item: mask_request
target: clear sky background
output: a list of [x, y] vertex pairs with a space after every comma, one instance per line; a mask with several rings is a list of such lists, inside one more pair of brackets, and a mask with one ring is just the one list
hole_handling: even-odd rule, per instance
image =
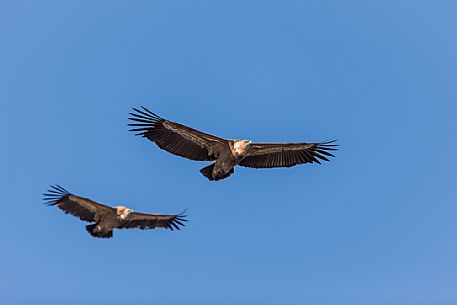
[[[274, 305], [457, 304], [457, 1], [24, 1], [0, 1], [0, 182], [2, 194], [0, 304], [251, 304]], [[127, 119], [130, 108], [144, 105], [164, 117], [223, 137], [268, 141], [317, 141], [339, 138], [341, 146], [334, 159], [322, 165], [307, 165], [286, 169], [256, 170], [239, 167], [229, 179], [211, 184], [198, 171], [208, 163], [188, 161], [160, 150], [153, 144], [128, 132]], [[42, 203], [42, 192], [57, 182], [70, 191], [112, 205], [126, 205], [138, 211], [176, 213], [187, 207], [190, 222], [182, 231], [115, 231], [111, 241], [89, 237], [80, 221]]]

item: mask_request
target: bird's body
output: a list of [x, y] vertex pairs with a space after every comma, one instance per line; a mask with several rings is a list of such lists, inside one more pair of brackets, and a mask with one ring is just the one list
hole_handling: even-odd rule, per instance
[[86, 230], [94, 237], [109, 238], [113, 237], [113, 229], [133, 228], [146, 229], [152, 229], [159, 227], [170, 229], [178, 229], [183, 225], [185, 215], [169, 215], [151, 214], [134, 212], [132, 209], [122, 206], [111, 207], [70, 193], [60, 186], [51, 186], [51, 189], [44, 195], [48, 205], [54, 206], [55, 205], [68, 214], [74, 215], [84, 221], [92, 222], [93, 224], [86, 226]]
[[214, 161], [211, 165], [201, 169], [201, 173], [210, 180], [215, 181], [229, 177], [234, 171], [234, 167], [238, 165], [246, 167], [257, 168], [289, 167], [306, 163], [320, 163], [319, 159], [329, 161], [325, 156], [334, 157], [329, 151], [336, 150], [335, 141], [331, 141], [316, 143], [253, 143], [249, 140], [228, 140], [196, 130], [178, 123], [161, 118], [143, 106], [142, 110], [134, 109], [129, 119], [133, 121], [129, 126], [136, 126], [130, 131], [135, 131], [137, 135], [143, 136], [157, 144], [160, 148], [176, 155], [197, 161]]
[[[102, 214], [97, 222], [94, 224], [86, 226], [86, 230], [94, 237], [112, 237], [112, 230], [115, 228], [122, 228], [126, 221], [126, 219], [132, 210], [125, 207], [120, 206], [118, 207], [114, 207]], [[71, 194], [68, 199], [72, 201], [82, 200], [81, 199]]]
[[218, 180], [229, 177], [234, 171], [234, 167], [239, 164], [248, 152], [250, 141], [248, 140], [228, 140], [227, 143], [221, 144], [218, 145], [217, 154], [216, 153], [217, 158], [212, 164], [206, 167], [201, 170], [202, 174], [210, 180]]

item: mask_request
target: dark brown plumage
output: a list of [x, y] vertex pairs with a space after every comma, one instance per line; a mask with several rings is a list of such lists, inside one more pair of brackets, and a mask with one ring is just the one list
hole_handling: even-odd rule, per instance
[[241, 166], [256, 168], [291, 167], [299, 164], [312, 163], [322, 164], [319, 160], [330, 161], [325, 156], [332, 157], [335, 156], [327, 151], [335, 149], [334, 141], [326, 141], [328, 142], [312, 143], [275, 143], [251, 144], [248, 155], [238, 164]]
[[173, 154], [196, 161], [213, 161], [213, 164], [201, 169], [201, 173], [210, 180], [215, 181], [226, 178], [232, 174], [236, 165], [247, 167], [258, 168], [291, 167], [299, 164], [312, 163], [321, 164], [320, 160], [329, 161], [328, 157], [335, 157], [331, 152], [337, 149], [336, 140], [316, 143], [253, 143], [247, 140], [226, 140], [162, 118], [142, 106], [142, 110], [133, 108], [134, 112], [130, 113], [130, 120], [135, 122], [128, 125], [135, 127], [129, 131], [134, 131], [138, 135], [146, 138], [155, 143], [161, 148]]
[[50, 206], [56, 206], [66, 213], [80, 218], [81, 220], [95, 223], [90, 225], [86, 226], [86, 230], [94, 237], [107, 238], [111, 238], [113, 233], [112, 230], [116, 228], [120, 229], [129, 228], [149, 229], [162, 228], [173, 230], [175, 229], [179, 230], [184, 224], [186, 215], [181, 214], [175, 215], [163, 215], [157, 214], [139, 213], [122, 206], [112, 207], [98, 203], [87, 198], [80, 197], [70, 193], [61, 186], [57, 185], [51, 187], [45, 195], [44, 193], [46, 204]]

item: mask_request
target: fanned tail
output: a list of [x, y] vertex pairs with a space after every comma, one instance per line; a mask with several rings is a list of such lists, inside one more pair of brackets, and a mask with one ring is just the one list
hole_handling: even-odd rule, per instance
[[217, 172], [215, 178], [213, 175], [213, 170], [215, 165], [214, 163], [210, 165], [201, 169], [200, 171], [208, 180], [212, 181], [216, 181], [224, 179], [228, 177], [235, 172], [233, 167], [229, 172], [225, 173], [222, 171]]
[[208, 166], [201, 169], [200, 171], [205, 177], [211, 181], [214, 181], [214, 178], [212, 177], [212, 173], [214, 166], [214, 164], [212, 164]]
[[113, 234], [113, 232], [112, 230], [108, 231], [97, 231], [95, 230], [96, 224], [91, 224], [93, 225], [87, 225], [86, 227], [86, 231], [90, 233], [93, 237], [104, 238], [112, 238]]

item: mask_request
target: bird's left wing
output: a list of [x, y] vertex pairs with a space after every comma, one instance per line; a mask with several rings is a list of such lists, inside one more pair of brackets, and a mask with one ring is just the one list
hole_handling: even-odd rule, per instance
[[59, 209], [63, 210], [66, 214], [70, 214], [74, 216], [79, 217], [81, 220], [91, 222], [98, 221], [103, 214], [108, 213], [113, 213], [113, 209], [110, 207], [93, 201], [87, 198], [77, 196], [70, 193], [62, 187], [58, 185], [54, 186], [51, 186], [47, 193], [43, 194], [46, 197], [42, 199], [45, 200], [47, 205], [52, 206], [56, 205]]
[[155, 143], [161, 148], [173, 154], [193, 160], [198, 161], [212, 161], [217, 159], [218, 149], [221, 145], [227, 145], [227, 141], [216, 136], [202, 132], [181, 124], [164, 119], [160, 117], [143, 106], [142, 109], [133, 108], [134, 112], [131, 111], [129, 120], [136, 122], [128, 125], [136, 128], [129, 129], [137, 134], [144, 137]]
[[184, 222], [187, 221], [183, 212], [177, 215], [165, 215], [134, 212], [133, 212], [128, 215], [123, 223], [118, 228], [134, 228], [145, 229], [164, 228], [172, 230], [176, 229], [180, 231], [180, 226], [185, 226]]
[[328, 151], [336, 150], [338, 145], [334, 144], [336, 140], [317, 143], [255, 143], [251, 144], [247, 155], [239, 164], [241, 166], [255, 168], [291, 167], [299, 164], [310, 163], [320, 163], [319, 159], [325, 161], [329, 161], [327, 157], [333, 157], [335, 156]]

